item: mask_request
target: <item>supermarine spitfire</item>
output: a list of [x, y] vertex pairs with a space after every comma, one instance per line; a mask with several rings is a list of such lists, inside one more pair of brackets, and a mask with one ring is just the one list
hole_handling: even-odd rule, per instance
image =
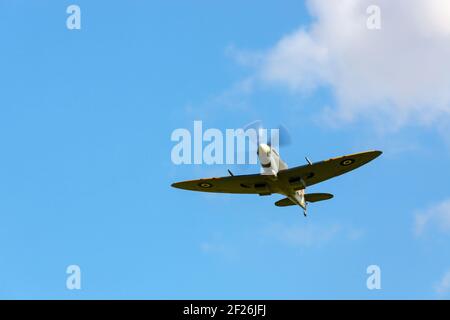
[[276, 206], [281, 207], [297, 205], [301, 207], [305, 216], [307, 212], [307, 204], [330, 199], [334, 196], [328, 193], [306, 193], [306, 188], [313, 185], [338, 176], [351, 171], [371, 161], [381, 155], [382, 151], [368, 151], [337, 157], [322, 161], [313, 163], [306, 157], [308, 164], [290, 168], [286, 164], [280, 157], [276, 149], [268, 143], [262, 143], [258, 140], [257, 149], [258, 159], [263, 170], [262, 174], [238, 175], [233, 175], [229, 170], [230, 176], [183, 181], [172, 184], [172, 187], [194, 191], [218, 193], [245, 194], [257, 194], [261, 196], [271, 195], [277, 193], [286, 197], [274, 203]]

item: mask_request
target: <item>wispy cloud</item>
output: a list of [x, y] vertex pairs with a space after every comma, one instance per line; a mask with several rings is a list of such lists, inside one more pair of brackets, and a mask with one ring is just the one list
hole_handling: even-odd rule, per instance
[[186, 117], [195, 119], [210, 120], [214, 118], [219, 118], [224, 116], [224, 114], [230, 113], [235, 114], [235, 112], [249, 112], [248, 96], [253, 92], [253, 81], [252, 77], [249, 77], [236, 82], [230, 87], [220, 92], [209, 97], [201, 103], [197, 104], [187, 104], [184, 109], [183, 117]]
[[282, 223], [273, 223], [266, 227], [263, 232], [269, 238], [274, 239], [288, 245], [296, 247], [315, 247], [322, 246], [339, 237], [344, 239], [353, 241], [361, 238], [364, 234], [361, 229], [349, 228], [343, 226], [339, 224], [333, 224], [325, 225], [309, 223], [305, 223], [303, 221], [294, 225], [289, 225]]
[[217, 253], [221, 254], [225, 253], [229, 253], [229, 251], [227, 247], [223, 244], [208, 242], [202, 242], [200, 246], [201, 251], [205, 253]]
[[[304, 92], [327, 86], [333, 92], [336, 104], [325, 111], [326, 117], [334, 122], [344, 123], [359, 118], [369, 118], [388, 129], [397, 128], [410, 123], [425, 125], [448, 122], [450, 114], [450, 73], [446, 71], [450, 69], [450, 3], [446, 0], [345, 0], [339, 1], [317, 0], [308, 0], [310, 12], [315, 19], [313, 24], [307, 27], [303, 27], [283, 37], [271, 48], [264, 53], [233, 52], [238, 62], [255, 67], [257, 77], [261, 82], [284, 87], [293, 92]], [[368, 17], [367, 8], [374, 4], [381, 8], [381, 30], [368, 30], [366, 23]]]
[[414, 231], [417, 236], [421, 235], [428, 229], [434, 228], [442, 232], [446, 233], [450, 233], [450, 199], [447, 199], [439, 203], [435, 204], [428, 208], [420, 212], [415, 215]]
[[226, 240], [222, 239], [222, 237], [217, 238], [217, 236], [214, 236], [218, 239], [213, 239], [200, 243], [200, 251], [205, 254], [216, 256], [226, 260], [233, 260], [237, 257], [238, 252], [234, 246], [229, 244]]
[[435, 291], [439, 294], [442, 295], [450, 293], [450, 270], [448, 271], [447, 271], [439, 282], [435, 287]]

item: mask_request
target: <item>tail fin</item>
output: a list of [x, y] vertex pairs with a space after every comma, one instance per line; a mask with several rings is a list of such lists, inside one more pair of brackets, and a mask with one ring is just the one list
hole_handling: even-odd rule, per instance
[[[315, 202], [327, 200], [333, 198], [333, 195], [328, 193], [313, 193], [309, 194], [305, 194], [305, 201], [308, 202]], [[281, 207], [296, 205], [297, 204], [293, 202], [288, 198], [284, 198], [274, 203], [276, 206]]]

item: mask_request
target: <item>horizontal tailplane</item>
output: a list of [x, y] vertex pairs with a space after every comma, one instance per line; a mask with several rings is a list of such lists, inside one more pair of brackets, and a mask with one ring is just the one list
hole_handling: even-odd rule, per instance
[[[327, 200], [333, 198], [333, 195], [328, 193], [311, 193], [309, 194], [305, 194], [305, 201], [308, 202], [315, 202]], [[298, 205], [288, 198], [283, 198], [275, 203], [276, 206], [281, 207], [296, 205]]]

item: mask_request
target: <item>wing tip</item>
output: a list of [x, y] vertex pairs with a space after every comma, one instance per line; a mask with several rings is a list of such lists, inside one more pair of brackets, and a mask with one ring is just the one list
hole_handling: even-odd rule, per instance
[[367, 150], [369, 151], [358, 152], [360, 153], [351, 154], [343, 156], [341, 157], [363, 156], [371, 160], [368, 161], [370, 161], [380, 156], [383, 152], [379, 150]]
[[380, 156], [383, 152], [380, 150], [374, 150], [372, 151], [376, 156]]
[[371, 159], [372, 157], [371, 161], [372, 160], [380, 156], [383, 152], [379, 150], [372, 150], [374, 151], [369, 151], [369, 154], [370, 152], [372, 156]]
[[174, 182], [176, 183], [172, 183], [171, 186], [171, 187], [180, 189], [180, 182]]
[[368, 163], [379, 157], [383, 152], [379, 150], [371, 150], [363, 152], [355, 155], [356, 156], [359, 156], [358, 155], [362, 157], [362, 162], [358, 167]]

